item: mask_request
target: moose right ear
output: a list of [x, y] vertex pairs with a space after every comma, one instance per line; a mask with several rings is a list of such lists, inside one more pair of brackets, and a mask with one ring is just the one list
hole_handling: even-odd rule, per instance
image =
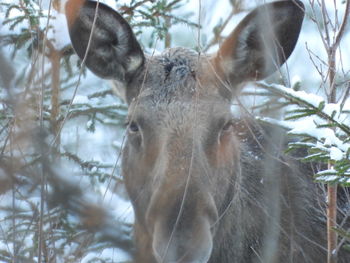
[[[92, 31], [91, 41], [86, 58], [86, 65], [90, 70], [101, 78], [114, 79], [124, 84], [128, 82], [141, 67], [143, 67], [145, 59], [143, 52], [128, 23], [113, 9], [103, 4], [92, 1], [80, 0], [69, 0], [66, 4], [66, 14], [70, 36], [73, 47], [80, 58], [83, 59], [87, 51], [90, 35]], [[94, 28], [93, 25], [96, 9], [97, 9], [97, 16]]]
[[[255, 9], [246, 16], [224, 42], [220, 48], [214, 60], [215, 69], [220, 72], [224, 79], [230, 82], [233, 87], [243, 82], [253, 80], [259, 80], [267, 77], [276, 71], [288, 58], [291, 54], [297, 42], [304, 16], [304, 6], [302, 2], [298, 0], [285, 0], [265, 4]], [[234, 87], [232, 92], [236, 92]]]

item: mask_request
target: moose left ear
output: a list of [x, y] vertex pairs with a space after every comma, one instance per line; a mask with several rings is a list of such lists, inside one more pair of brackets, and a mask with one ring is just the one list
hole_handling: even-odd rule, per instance
[[280, 1], [266, 4], [255, 9], [245, 17], [227, 39], [225, 40], [214, 59], [214, 64], [218, 72], [228, 81], [234, 86], [245, 81], [262, 79], [273, 73], [285, 62], [292, 52], [296, 44], [301, 28], [302, 23], [304, 16], [304, 5], [299, 0], [290, 0], [288, 1]]
[[[97, 2], [84, 0], [69, 0], [66, 5], [66, 13], [69, 29], [70, 36], [73, 47], [80, 58], [83, 59], [87, 50], [89, 40], [91, 32], [93, 32], [90, 45], [86, 59], [86, 66], [93, 72], [100, 77], [110, 79], [114, 79], [124, 84], [128, 82], [133, 76], [144, 64], [145, 56], [128, 23], [115, 11], [111, 8], [101, 3], [97, 4]], [[93, 30], [93, 25], [96, 9], [98, 9], [95, 25]]]

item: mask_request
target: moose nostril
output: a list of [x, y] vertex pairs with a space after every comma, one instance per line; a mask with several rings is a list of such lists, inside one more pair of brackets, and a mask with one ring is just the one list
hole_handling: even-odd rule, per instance
[[209, 194], [204, 194], [202, 192], [201, 196], [193, 199], [189, 198], [192, 202], [185, 204], [181, 213], [179, 215], [179, 204], [175, 202], [175, 204], [162, 208], [160, 213], [159, 205], [153, 204], [159, 209], [150, 209], [147, 214], [148, 222], [153, 228], [149, 229], [152, 234], [152, 248], [154, 256], [158, 262], [170, 262], [203, 263], [208, 261], [213, 247], [213, 238], [216, 231], [216, 223], [218, 220], [218, 214], [213, 197]]
[[198, 216], [194, 221], [193, 225], [176, 229], [175, 233], [172, 235], [165, 229], [163, 224], [158, 221], [155, 225], [153, 236], [152, 249], [157, 262], [164, 262], [203, 263], [208, 262], [213, 246], [213, 236], [211, 232], [209, 220], [204, 217]]

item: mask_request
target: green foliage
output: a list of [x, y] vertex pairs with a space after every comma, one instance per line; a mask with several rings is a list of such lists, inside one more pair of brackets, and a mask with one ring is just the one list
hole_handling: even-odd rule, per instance
[[327, 170], [318, 171], [315, 175], [316, 181], [328, 184], [333, 184], [337, 183], [344, 186], [350, 186], [350, 144], [348, 143], [350, 136], [350, 128], [348, 118], [348, 110], [340, 107], [334, 104], [327, 104], [321, 97], [292, 89], [289, 89], [279, 85], [268, 85], [264, 83], [260, 83], [260, 87], [264, 88], [287, 100], [289, 105], [295, 105], [286, 112], [285, 120], [278, 124], [288, 129], [290, 134], [300, 137], [298, 142], [291, 142], [288, 147], [288, 151], [294, 150], [300, 148], [306, 148], [309, 154], [303, 158], [303, 161], [310, 162], [320, 162], [325, 164], [324, 167], [331, 165]]
[[[4, 46], [9, 45], [13, 45], [13, 57], [15, 56], [17, 51], [26, 46], [29, 56], [31, 55], [32, 49], [39, 48], [40, 43], [39, 42], [46, 28], [40, 26], [40, 19], [47, 18], [42, 12], [38, 5], [36, 1], [19, 1], [21, 2], [7, 3], [0, 3], [0, 4], [5, 10], [5, 18], [2, 25], [7, 25], [11, 31], [16, 30], [19, 26], [21, 33], [14, 34], [0, 35], [0, 43]], [[14, 12], [19, 15], [14, 17], [10, 15]]]
[[146, 46], [148, 48], [152, 48], [156, 44], [160, 42], [165, 42], [166, 36], [169, 35], [169, 31], [172, 26], [179, 24], [185, 24], [191, 27], [199, 28], [199, 25], [190, 21], [188, 17], [191, 17], [192, 13], [181, 14], [181, 17], [175, 13], [189, 0], [163, 0], [159, 1], [149, 0], [144, 0], [140, 1], [132, 0], [129, 4], [119, 5], [117, 0], [116, 3], [119, 11], [131, 25], [136, 35], [138, 36], [146, 30], [150, 30], [151, 37]]

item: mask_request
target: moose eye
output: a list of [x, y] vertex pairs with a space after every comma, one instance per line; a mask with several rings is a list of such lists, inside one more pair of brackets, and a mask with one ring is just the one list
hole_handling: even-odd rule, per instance
[[129, 132], [133, 133], [137, 133], [139, 131], [139, 127], [136, 122], [132, 121], [131, 122], [126, 124]]

